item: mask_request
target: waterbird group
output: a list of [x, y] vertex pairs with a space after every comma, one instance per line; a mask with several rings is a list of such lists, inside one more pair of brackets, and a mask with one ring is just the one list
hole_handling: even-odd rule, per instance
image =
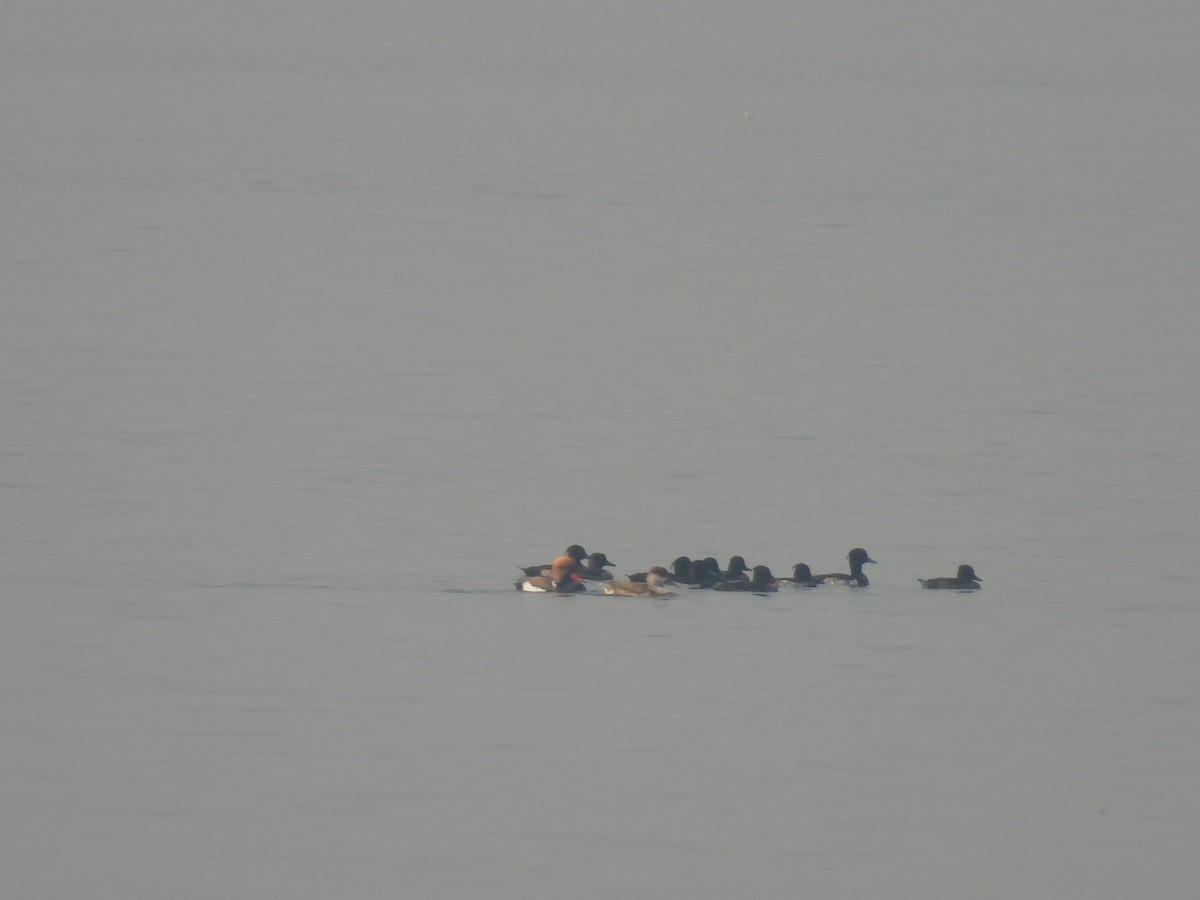
[[[716, 558], [709, 556], [701, 560], [679, 555], [669, 567], [659, 566], [627, 576], [626, 580], [616, 580], [606, 567], [616, 566], [604, 553], [588, 554], [581, 545], [573, 544], [551, 563], [519, 567], [526, 577], [514, 583], [517, 590], [566, 594], [586, 591], [591, 580], [597, 582], [605, 594], [621, 596], [666, 596], [674, 593], [676, 587], [762, 594], [779, 591], [780, 587], [811, 588], [823, 585], [838, 585], [860, 588], [867, 587], [870, 582], [862, 566], [876, 563], [862, 547], [853, 548], [847, 555], [850, 572], [815, 574], [806, 563], [794, 563], [791, 577], [776, 577], [766, 565], [749, 566], [742, 555], [733, 555], [723, 570]], [[980, 588], [982, 580], [970, 565], [962, 564], [955, 577], [917, 579], [924, 588], [934, 589], [974, 590]]]

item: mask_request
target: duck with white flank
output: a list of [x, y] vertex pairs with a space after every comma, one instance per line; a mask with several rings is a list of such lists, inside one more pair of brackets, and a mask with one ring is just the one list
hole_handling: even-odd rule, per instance
[[530, 592], [551, 592], [563, 594], [585, 591], [586, 587], [578, 574], [579, 562], [566, 555], [558, 558], [550, 565], [550, 575], [533, 575], [515, 583], [516, 589]]
[[930, 589], [945, 589], [968, 590], [980, 589], [982, 580], [975, 572], [972, 566], [967, 564], [961, 564], [955, 577], [942, 577], [927, 579], [918, 579], [923, 587]]
[[862, 548], [854, 548], [847, 555], [851, 570], [850, 574], [836, 573], [815, 575], [814, 579], [820, 584], [835, 585], [843, 585], [855, 587], [868, 587], [869, 581], [863, 570], [863, 564], [868, 563], [876, 564], [876, 561], [870, 558], [866, 550]]

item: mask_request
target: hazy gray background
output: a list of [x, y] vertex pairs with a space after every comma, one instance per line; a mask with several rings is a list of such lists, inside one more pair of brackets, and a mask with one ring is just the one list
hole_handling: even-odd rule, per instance
[[[1200, 331], [1200, 13], [1187, 4], [683, 3], [168, 4], [118, 1], [97, 5], [22, 2], [8, 11], [0, 41], [2, 547], [0, 622], [0, 886], [12, 897], [1192, 897], [1200, 874], [1200, 617], [1190, 583], [1200, 506], [1197, 335]], [[877, 558], [869, 592], [637, 601], [514, 593], [516, 565], [546, 561], [572, 541], [605, 552], [627, 572], [689, 553], [834, 569], [856, 544]], [[971, 561], [986, 581], [979, 596], [921, 592], [915, 577], [948, 574]]]

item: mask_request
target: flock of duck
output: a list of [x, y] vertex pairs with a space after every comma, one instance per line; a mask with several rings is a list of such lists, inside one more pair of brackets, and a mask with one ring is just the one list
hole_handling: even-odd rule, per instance
[[[868, 586], [869, 580], [863, 569], [864, 564], [875, 563], [864, 548], [854, 548], [847, 554], [850, 573], [814, 574], [806, 563], [795, 563], [791, 577], [776, 577], [766, 565], [748, 566], [742, 556], [733, 556], [724, 570], [715, 558], [695, 559], [680, 555], [669, 567], [655, 566], [646, 571], [627, 576], [627, 580], [618, 580], [605, 568], [616, 565], [603, 553], [588, 554], [580, 545], [574, 544], [551, 563], [521, 567], [525, 577], [514, 584], [518, 590], [564, 594], [586, 591], [590, 582], [598, 582], [605, 594], [621, 596], [663, 596], [675, 593], [675, 587], [761, 593], [776, 592], [782, 587], [811, 588], [823, 585]], [[955, 577], [940, 577], [918, 580], [923, 587], [931, 589], [975, 590], [981, 587], [981, 579], [970, 565], [962, 564]]]

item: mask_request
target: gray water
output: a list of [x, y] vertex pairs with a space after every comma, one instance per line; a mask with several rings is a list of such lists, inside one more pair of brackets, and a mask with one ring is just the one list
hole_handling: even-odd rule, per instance
[[[1191, 580], [1199, 518], [1200, 184], [1200, 14], [1186, 4], [676, 3], [160, 4], [19, 4], [0, 33], [2, 544], [0, 623], [0, 887], [6, 897], [1193, 898], [1200, 880], [1200, 617]], [[835, 570], [858, 544], [878, 559], [869, 589], [726, 597], [700, 592], [657, 601], [516, 593], [517, 566], [544, 562], [575, 541], [633, 571], [686, 553]], [[978, 595], [921, 591], [916, 578], [950, 574], [964, 561], [985, 578]]]

